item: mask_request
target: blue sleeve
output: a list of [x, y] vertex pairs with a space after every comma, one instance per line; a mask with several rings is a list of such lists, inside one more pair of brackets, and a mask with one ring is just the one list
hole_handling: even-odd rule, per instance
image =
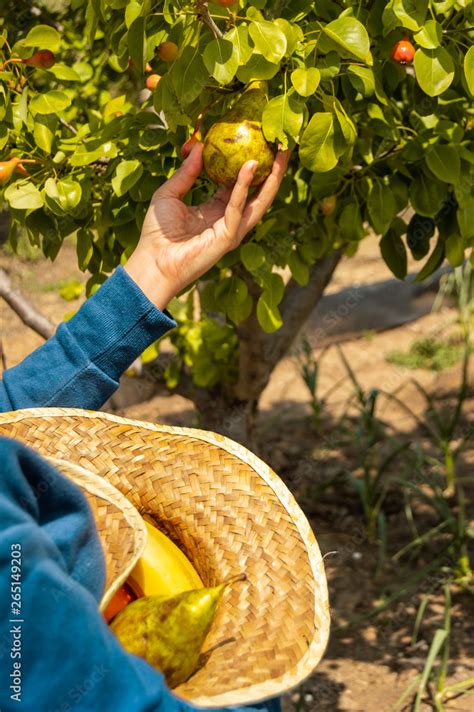
[[123, 268], [119, 267], [94, 295], [85, 302], [73, 318], [59, 326], [55, 335], [18, 365], [5, 371], [0, 386], [0, 411], [40, 406], [78, 407], [92, 410], [100, 408], [116, 389], [121, 375], [146, 348], [176, 324], [167, 312], [162, 312], [148, 299]]
[[[143, 660], [126, 652], [110, 631], [98, 609], [104, 582], [104, 565], [102, 552], [88, 503], [78, 488], [27, 447], [6, 438], [0, 438], [0, 462], [2, 486], [0, 493], [0, 599], [2, 603], [0, 622], [0, 709], [4, 712], [20, 709], [24, 712], [106, 712], [190, 712], [196, 708], [180, 700], [168, 690], [161, 675]], [[263, 709], [279, 709], [271, 703]], [[255, 712], [257, 708], [246, 708], [246, 712]], [[243, 712], [245, 708], [232, 708]]]

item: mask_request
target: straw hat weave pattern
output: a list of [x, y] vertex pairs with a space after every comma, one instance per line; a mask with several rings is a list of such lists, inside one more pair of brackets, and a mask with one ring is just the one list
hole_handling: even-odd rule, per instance
[[[325, 649], [329, 632], [329, 611], [326, 580], [321, 555], [313, 533], [306, 518], [282, 480], [262, 461], [242, 446], [217, 434], [195, 429], [166, 426], [131, 420], [108, 414], [73, 409], [39, 408], [0, 414], [0, 434], [20, 440], [43, 455], [81, 466], [110, 483], [142, 514], [151, 515], [162, 530], [182, 548], [208, 587], [242, 572], [247, 575], [247, 581], [232, 586], [226, 593], [204, 648], [209, 654], [203, 667], [174, 692], [195, 704], [210, 707], [249, 704], [280, 694], [303, 681], [316, 667]], [[138, 551], [141, 545], [139, 540], [132, 545]]]

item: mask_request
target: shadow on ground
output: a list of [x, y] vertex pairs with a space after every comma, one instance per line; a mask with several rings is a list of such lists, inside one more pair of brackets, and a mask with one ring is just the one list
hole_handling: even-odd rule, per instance
[[[442, 586], [454, 564], [450, 550], [442, 552], [448, 540], [442, 536], [409, 556], [394, 560], [393, 555], [413, 539], [410, 522], [405, 517], [407, 499], [400, 481], [423, 484], [413, 465], [414, 447], [416, 443], [433, 459], [441, 454], [418, 425], [397, 433], [389, 422], [382, 423], [375, 452], [381, 460], [402, 442], [411, 443], [410, 453], [394, 461], [381, 482], [388, 487], [383, 507], [386, 520], [387, 549], [382, 557], [379, 538], [368, 537], [361, 501], [348, 480], [348, 473], [360, 477], [360, 453], [355, 435], [360, 424], [354, 414], [338, 419], [324, 410], [320, 432], [315, 431], [307, 404], [286, 400], [261, 413], [258, 431], [262, 457], [285, 481], [310, 521], [325, 559], [330, 595], [332, 618], [332, 634], [326, 654], [318, 669], [295, 694], [301, 694], [300, 707], [296, 706], [289, 695], [284, 701], [285, 712], [301, 709], [317, 712], [388, 712], [417, 672], [422, 670], [436, 628], [442, 624], [444, 613]], [[453, 586], [450, 681], [464, 679], [474, 674], [474, 597]], [[415, 525], [420, 535], [439, 523], [438, 515], [417, 497], [411, 502]], [[166, 423], [196, 427], [196, 413], [190, 408], [168, 413]], [[466, 477], [473, 467], [474, 443], [460, 455], [457, 465], [459, 477]], [[436, 393], [445, 411], [450, 412], [455, 406], [457, 387], [450, 386], [447, 379], [447, 387]], [[415, 618], [424, 596], [430, 597], [417, 640], [412, 641]], [[466, 417], [459, 423], [459, 432], [466, 434], [474, 428], [472, 418]], [[374, 612], [385, 598], [395, 599], [375, 617]], [[467, 500], [473, 502], [474, 488], [469, 481], [465, 487]], [[474, 411], [474, 393], [471, 389], [466, 412]], [[426, 407], [424, 412], [418, 412], [421, 421], [430, 421]], [[435, 477], [435, 469], [427, 467], [426, 478]], [[456, 514], [456, 503], [450, 501], [452, 511]], [[463, 705], [446, 709], [463, 709]]]

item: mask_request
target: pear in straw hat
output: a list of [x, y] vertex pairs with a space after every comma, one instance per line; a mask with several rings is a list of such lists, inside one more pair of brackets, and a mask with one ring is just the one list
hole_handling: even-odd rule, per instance
[[[16, 438], [47, 457], [62, 460], [58, 468], [88, 492], [79, 480], [78, 466], [108, 483], [143, 515], [152, 516], [166, 534], [186, 553], [206, 586], [212, 586], [243, 572], [248, 580], [226, 592], [203, 650], [208, 652], [204, 666], [174, 692], [198, 706], [217, 707], [254, 703], [282, 693], [301, 683], [315, 669], [324, 652], [329, 632], [329, 612], [326, 580], [320, 551], [307, 519], [280, 478], [256, 456], [235, 442], [210, 432], [135, 421], [107, 414], [73, 409], [39, 408], [0, 414], [0, 435]], [[127, 576], [143, 546], [142, 530], [127, 505], [103, 491], [92, 491], [89, 478], [89, 499], [105, 496], [117, 521], [113, 536], [101, 534], [105, 520], [93, 507], [106, 554], [108, 586], [102, 607]], [[123, 537], [124, 558], [107, 552], [122, 550], [118, 537]]]

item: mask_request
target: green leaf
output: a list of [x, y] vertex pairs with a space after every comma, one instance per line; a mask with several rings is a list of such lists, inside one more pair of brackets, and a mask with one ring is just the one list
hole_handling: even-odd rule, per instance
[[88, 82], [94, 75], [94, 68], [89, 63], [85, 62], [77, 62], [73, 65], [73, 69], [77, 74], [80, 78], [80, 82], [84, 83]]
[[464, 261], [465, 245], [463, 238], [458, 234], [453, 234], [446, 239], [445, 246], [445, 255], [452, 267], [457, 267], [463, 264]]
[[71, 99], [64, 92], [53, 90], [43, 94], [39, 94], [32, 99], [30, 103], [30, 110], [34, 116], [34, 114], [50, 114], [59, 113], [71, 105]]
[[69, 280], [60, 288], [59, 293], [62, 298], [67, 301], [73, 301], [80, 297], [84, 289], [84, 285], [78, 280], [74, 278]]
[[102, 19], [101, 13], [100, 0], [91, 0], [91, 2], [86, 5], [84, 35], [89, 45], [92, 47], [97, 32], [99, 21], [99, 17]]
[[171, 78], [171, 72], [167, 72], [159, 82], [157, 88], [154, 92], [153, 101], [154, 108], [158, 113], [163, 112], [170, 131], [175, 132], [178, 125], [182, 125], [186, 126], [191, 123], [191, 119], [182, 110], [173, 86]]
[[4, 124], [0, 124], [0, 149], [1, 151], [8, 142], [9, 138], [9, 132], [8, 127]]
[[135, 19], [140, 16], [142, 9], [142, 4], [136, 0], [129, 0], [126, 7], [125, 12], [125, 24], [127, 28], [130, 28]]
[[338, 76], [340, 69], [341, 60], [340, 57], [336, 51], [331, 51], [326, 55], [318, 58], [318, 68], [321, 74], [321, 79], [332, 79]]
[[285, 149], [288, 145], [287, 136], [297, 139], [303, 123], [303, 108], [293, 100], [286, 94], [271, 99], [266, 105], [262, 115], [262, 126], [265, 137], [269, 142], [274, 142], [279, 141]]
[[373, 70], [367, 67], [363, 67], [359, 65], [351, 64], [348, 68], [349, 79], [356, 90], [360, 92], [364, 97], [368, 97], [374, 94], [375, 90], [375, 79]]
[[127, 40], [129, 54], [138, 72], [144, 73], [146, 61], [146, 37], [145, 33], [146, 23], [146, 18], [139, 16], [132, 23], [128, 31]]
[[474, 214], [474, 196], [469, 196], [464, 205], [458, 207], [457, 214], [456, 214], [458, 226], [462, 236], [466, 241], [470, 240], [474, 240], [474, 220], [471, 218]]
[[385, 185], [382, 182], [378, 181], [373, 184], [367, 200], [367, 207], [371, 224], [377, 234], [385, 234], [397, 212], [395, 200], [390, 187]]
[[[48, 178], [45, 184], [46, 202], [51, 209], [58, 214], [72, 210], [79, 204], [82, 196], [82, 190], [80, 184], [69, 178], [64, 178], [57, 181], [53, 178]], [[54, 206], [51, 206], [51, 200], [60, 210], [54, 210]]]
[[37, 47], [41, 49], [48, 49], [55, 53], [60, 49], [61, 43], [61, 36], [56, 29], [48, 25], [37, 25], [28, 32], [26, 37], [23, 41], [23, 45], [26, 47]]
[[19, 99], [16, 103], [17, 116], [20, 118], [23, 124], [27, 124], [28, 120], [28, 90], [26, 87], [21, 94]]
[[92, 275], [88, 280], [86, 284], [86, 296], [88, 297], [93, 295], [107, 279], [108, 275], [99, 272]]
[[235, 51], [237, 52], [238, 62], [239, 66], [244, 64], [249, 60], [252, 55], [252, 49], [249, 44], [248, 28], [240, 24], [239, 26], [231, 30], [224, 35], [224, 39], [232, 43]]
[[414, 39], [417, 45], [426, 49], [435, 49], [441, 45], [442, 39], [442, 28], [440, 24], [434, 20], [428, 20], [420, 30], [414, 34]]
[[320, 71], [314, 67], [307, 68], [309, 69], [299, 68], [294, 70], [291, 75], [291, 80], [294, 87], [299, 94], [304, 97], [308, 97], [314, 94], [319, 85], [321, 77]]
[[120, 112], [124, 113], [129, 110], [129, 105], [126, 104], [126, 99], [125, 95], [120, 95], [115, 97], [104, 105], [103, 106], [103, 115], [104, 119], [110, 118], [114, 118], [116, 112]]
[[259, 324], [266, 333], [273, 333], [281, 327], [283, 323], [280, 312], [272, 297], [272, 292], [264, 291], [258, 299], [256, 311]]
[[107, 158], [112, 158], [116, 157], [118, 151], [116, 145], [110, 141], [89, 150], [89, 146], [81, 144], [78, 146], [74, 153], [69, 159], [69, 163], [73, 166], [83, 166], [88, 165], [104, 157]]
[[417, 261], [424, 259], [430, 250], [430, 241], [435, 231], [436, 224], [434, 219], [430, 217], [423, 217], [414, 212], [407, 226], [402, 220], [399, 234], [401, 235], [406, 233], [407, 243], [413, 257]]
[[399, 236], [394, 231], [390, 230], [384, 235], [380, 242], [380, 248], [383, 259], [394, 275], [399, 279], [404, 280], [407, 274], [407, 255], [405, 245]]
[[53, 74], [55, 78], [61, 81], [81, 81], [81, 77], [74, 69], [63, 64], [54, 64], [48, 71]]
[[454, 147], [446, 144], [434, 144], [428, 151], [425, 157], [426, 163], [433, 174], [440, 180], [445, 182], [454, 184], [458, 182], [460, 177], [460, 171], [461, 165], [459, 155]]
[[240, 304], [244, 302], [248, 293], [248, 288], [245, 282], [241, 278], [234, 276], [221, 280], [216, 287], [215, 292], [215, 298], [222, 303], [226, 307], [234, 302]]
[[[44, 246], [45, 242], [45, 236], [54, 236], [54, 239], [57, 240], [57, 227], [54, 218], [42, 211], [33, 211], [26, 215], [25, 219], [25, 223], [30, 239], [33, 237], [34, 244]], [[42, 242], [40, 239], [42, 237]]]
[[265, 272], [259, 275], [258, 281], [265, 290], [271, 293], [273, 302], [275, 304], [279, 304], [283, 298], [285, 289], [285, 285], [283, 279], [279, 274], [271, 272]]
[[287, 41], [286, 54], [288, 57], [292, 56], [299, 44], [304, 41], [304, 35], [302, 29], [298, 25], [289, 23], [288, 21], [282, 18], [277, 18], [274, 22], [284, 33]]
[[271, 22], [257, 20], [259, 21], [252, 21], [249, 26], [249, 33], [254, 43], [256, 49], [268, 62], [277, 63], [284, 57], [287, 46], [287, 41], [284, 33], [277, 25]]
[[142, 352], [141, 357], [141, 361], [144, 365], [152, 362], [158, 357], [159, 353], [159, 343], [160, 342], [156, 341], [151, 344]]
[[464, 58], [464, 73], [469, 91], [472, 96], [474, 96], [474, 46], [471, 46], [467, 52]]
[[344, 16], [331, 22], [323, 28], [324, 34], [336, 45], [340, 55], [346, 57], [355, 57], [368, 64], [372, 63], [370, 52], [370, 41], [367, 31], [361, 22], [350, 16]]
[[246, 320], [250, 315], [252, 311], [254, 302], [251, 296], [247, 293], [245, 299], [242, 303], [232, 302], [228, 307], [226, 311], [228, 317], [237, 325]]
[[163, 374], [166, 382], [167, 388], [172, 389], [176, 387], [179, 383], [180, 379], [180, 365], [176, 360], [172, 360], [166, 367]]
[[238, 324], [249, 316], [249, 304], [251, 309], [254, 301], [248, 299], [248, 288], [245, 282], [238, 277], [233, 276], [223, 280], [217, 284], [215, 289], [214, 298], [220, 307], [235, 324]]
[[253, 54], [249, 60], [245, 65], [240, 67], [237, 73], [237, 78], [242, 82], [246, 84], [253, 80], [268, 80], [273, 78], [279, 70], [279, 64], [272, 63], [268, 61], [260, 54]]
[[44, 115], [39, 114], [35, 116], [33, 134], [36, 145], [46, 153], [49, 154], [51, 150], [58, 123], [58, 117], [52, 114]]
[[79, 269], [84, 272], [87, 268], [93, 255], [93, 238], [92, 231], [82, 228], [78, 232], [77, 236], [76, 249]]
[[118, 164], [115, 175], [112, 179], [112, 186], [115, 194], [119, 197], [125, 195], [130, 189], [139, 179], [143, 172], [143, 166], [141, 162], [135, 159], [135, 160], [122, 161]]
[[431, 50], [421, 48], [416, 51], [414, 59], [414, 65], [417, 81], [422, 90], [431, 97], [438, 96], [448, 89], [454, 78], [455, 70], [453, 60], [447, 49], [439, 48]]
[[240, 251], [242, 261], [246, 269], [251, 272], [257, 271], [265, 262], [265, 252], [261, 246], [253, 242], [249, 242], [241, 246]]
[[338, 222], [339, 229], [344, 240], [349, 241], [358, 241], [364, 237], [365, 233], [363, 226], [359, 203], [354, 201], [344, 207], [339, 217]]
[[334, 100], [333, 106], [344, 141], [342, 143], [339, 139], [336, 144], [338, 155], [341, 155], [346, 149], [354, 144], [357, 138], [357, 130], [352, 120], [344, 109], [341, 103], [337, 100]]
[[447, 188], [445, 184], [433, 177], [428, 178], [424, 173], [421, 172], [416, 175], [410, 185], [409, 192], [409, 196], [411, 204], [415, 211], [419, 214], [426, 217], [434, 217], [438, 212], [442, 206], [447, 194]]
[[4, 197], [10, 206], [11, 208], [19, 210], [35, 210], [43, 206], [43, 199], [40, 192], [34, 184], [29, 181], [17, 181], [7, 187], [4, 193]]
[[299, 155], [302, 165], [312, 171], [324, 173], [330, 170], [336, 166], [338, 159], [335, 149], [335, 122], [334, 115], [329, 112], [316, 112], [311, 119], [303, 134], [300, 144]]
[[309, 280], [309, 267], [307, 263], [303, 261], [297, 252], [294, 251], [290, 253], [288, 260], [288, 265], [292, 274], [293, 279], [301, 286], [305, 286]]
[[421, 282], [428, 277], [440, 266], [443, 261], [445, 254], [445, 249], [443, 240], [439, 239], [433, 251], [424, 266], [415, 279], [415, 282]]
[[[172, 69], [169, 73], [175, 94], [181, 104], [187, 106], [199, 97], [204, 87], [208, 80], [208, 72], [204, 64], [198, 48], [187, 45], [182, 52], [178, 60], [174, 62]], [[163, 78], [159, 83], [158, 88], [163, 82]]]
[[231, 82], [235, 75], [239, 66], [239, 51], [231, 42], [225, 39], [214, 39], [206, 47], [204, 51], [203, 58], [204, 63], [209, 73], [221, 84], [227, 84]]
[[428, 0], [392, 0], [389, 6], [396, 17], [402, 25], [404, 27], [413, 31], [416, 31], [424, 24], [428, 8]]

